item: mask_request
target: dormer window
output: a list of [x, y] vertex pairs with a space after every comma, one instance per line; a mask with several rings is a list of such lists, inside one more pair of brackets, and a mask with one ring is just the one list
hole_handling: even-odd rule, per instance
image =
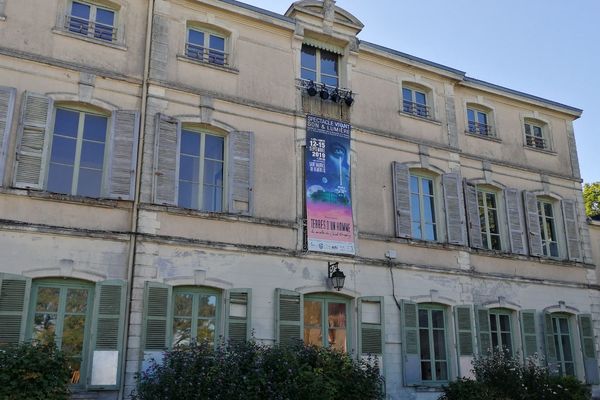
[[339, 56], [332, 52], [304, 44], [301, 51], [301, 79], [323, 84], [332, 87], [339, 87]]

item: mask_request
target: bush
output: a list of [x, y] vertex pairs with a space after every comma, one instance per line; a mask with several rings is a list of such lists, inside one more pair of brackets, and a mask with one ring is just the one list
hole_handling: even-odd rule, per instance
[[570, 376], [561, 377], [551, 375], [547, 368], [538, 366], [536, 358], [528, 359], [525, 364], [521, 364], [518, 358], [510, 356], [508, 352], [499, 351], [489, 356], [477, 358], [473, 361], [473, 369], [475, 380], [463, 378], [449, 384], [444, 390], [443, 400], [560, 400], [587, 400], [591, 398], [590, 391], [587, 387], [575, 378]]
[[252, 341], [242, 344], [222, 344], [216, 349], [205, 343], [177, 347], [164, 353], [163, 363], [152, 362], [149, 368], [137, 376], [137, 387], [132, 396], [136, 400], [153, 400], [168, 399], [189, 400], [193, 399], [230, 400], [242, 399], [249, 400], [317, 400], [351, 399], [362, 400], [382, 398], [383, 384], [377, 365], [352, 359], [350, 355], [333, 350], [300, 344], [291, 347], [261, 345]]
[[56, 345], [52, 342], [46, 344], [29, 342], [16, 345], [5, 346], [0, 349], [0, 399], [11, 400], [34, 400], [38, 399], [57, 400], [69, 398], [69, 380], [71, 375], [67, 360], [63, 353], [57, 349]]

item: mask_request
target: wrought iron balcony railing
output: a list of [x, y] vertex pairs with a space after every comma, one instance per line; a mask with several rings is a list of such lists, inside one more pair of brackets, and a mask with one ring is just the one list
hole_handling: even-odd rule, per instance
[[492, 126], [487, 124], [471, 121], [469, 121], [468, 124], [468, 128], [467, 128], [469, 133], [476, 134], [489, 137], [494, 137], [496, 136]]
[[65, 24], [65, 29], [71, 32], [94, 38], [110, 42], [116, 41], [117, 28], [113, 26], [100, 23], [71, 15], [66, 15]]
[[527, 146], [534, 147], [540, 149], [546, 149], [548, 148], [546, 139], [541, 137], [527, 135], [526, 138], [526, 142]]
[[403, 112], [419, 117], [428, 119], [432, 118], [430, 107], [424, 104], [417, 103], [406, 100], [403, 100]]
[[228, 66], [228, 54], [225, 52], [220, 50], [207, 48], [199, 45], [186, 42], [185, 53], [187, 57], [201, 62], [223, 66]]

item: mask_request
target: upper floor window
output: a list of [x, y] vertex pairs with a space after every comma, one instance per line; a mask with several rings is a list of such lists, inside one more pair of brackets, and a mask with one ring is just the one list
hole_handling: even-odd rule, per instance
[[545, 124], [539, 121], [531, 120], [525, 120], [524, 126], [525, 134], [525, 142], [527, 146], [539, 149], [547, 149], [550, 147], [546, 131], [547, 129]]
[[226, 66], [229, 64], [226, 49], [227, 41], [224, 35], [204, 29], [192, 28], [188, 28], [185, 52], [186, 56], [199, 61], [217, 65]]
[[179, 207], [191, 208], [214, 212], [219, 212], [223, 210], [224, 196], [225, 145], [225, 138], [202, 130], [195, 130], [191, 128], [183, 128], [181, 132], [178, 187], [178, 203]]
[[427, 93], [426, 91], [421, 89], [410, 87], [404, 87], [404, 85], [402, 89], [403, 99], [403, 112], [420, 117], [425, 118], [432, 118], [432, 114], [430, 108], [428, 104]]
[[111, 42], [116, 41], [116, 29], [115, 25], [116, 11], [91, 3], [80, 1], [72, 1], [70, 9], [70, 14], [67, 15], [65, 28], [72, 32], [98, 39]]
[[421, 380], [425, 382], [448, 381], [448, 360], [446, 338], [447, 331], [445, 311], [444, 307], [433, 304], [418, 304], [419, 347], [421, 374]]
[[481, 229], [482, 243], [484, 248], [495, 250], [501, 250], [501, 237], [499, 225], [497, 196], [495, 192], [490, 191], [477, 187], [477, 196]]
[[557, 233], [557, 229], [553, 205], [554, 204], [546, 200], [538, 199], [537, 204], [541, 234], [542, 247], [543, 255], [553, 257], [559, 257], [559, 250]]
[[347, 352], [348, 350], [348, 312], [350, 311], [349, 302], [340, 298], [317, 296], [307, 296], [304, 297], [304, 330], [303, 334], [305, 343], [313, 345], [331, 347], [337, 350]]
[[511, 312], [501, 309], [494, 309], [489, 312], [490, 327], [492, 351], [497, 351], [501, 349], [508, 352], [513, 356], [513, 339], [511, 315]]
[[214, 346], [219, 335], [217, 322], [220, 318], [220, 298], [219, 293], [215, 292], [191, 288], [175, 288], [173, 296], [173, 310], [172, 314], [173, 322], [173, 328], [171, 344], [174, 346], [188, 344], [193, 341], [198, 342], [207, 342]]
[[303, 43], [301, 51], [301, 78], [307, 80], [333, 87], [339, 87], [339, 56], [332, 52], [304, 44]]
[[489, 110], [482, 108], [469, 105], [467, 108], [467, 132], [484, 136], [495, 136], [492, 128], [491, 121], [491, 114]]
[[410, 179], [410, 204], [412, 227], [412, 237], [419, 239], [435, 241], [437, 238], [437, 226], [435, 208], [434, 180], [430, 177], [415, 174], [411, 172]]

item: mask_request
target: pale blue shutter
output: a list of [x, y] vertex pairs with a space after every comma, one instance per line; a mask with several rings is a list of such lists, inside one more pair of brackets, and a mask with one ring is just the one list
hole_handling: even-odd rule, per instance
[[464, 182], [463, 186], [464, 190], [466, 210], [468, 234], [469, 238], [470, 246], [474, 248], [483, 248], [482, 232], [480, 215], [478, 203], [478, 194], [475, 185]]
[[276, 309], [276, 341], [281, 345], [292, 345], [303, 338], [303, 295], [297, 292], [283, 289], [276, 289], [275, 293]]
[[133, 200], [135, 181], [135, 176], [137, 157], [137, 146], [139, 130], [139, 112], [133, 111], [119, 110], [112, 113], [112, 125], [110, 158], [109, 183], [109, 197], [129, 200]]
[[581, 344], [584, 362], [586, 381], [587, 384], [594, 385], [600, 384], [600, 379], [597, 359], [596, 358], [596, 352], [595, 341], [592, 318], [590, 314], [583, 314], [578, 316]]
[[522, 352], [525, 358], [532, 357], [538, 352], [538, 348], [536, 318], [536, 310], [521, 310], [520, 313], [521, 326], [522, 346], [523, 351]]
[[397, 162], [393, 162], [392, 167], [393, 183], [393, 188], [395, 227], [396, 236], [407, 238], [411, 237], [411, 220], [410, 197], [410, 175], [408, 165]]
[[403, 338], [404, 361], [403, 365], [404, 373], [404, 381], [405, 385], [415, 385], [420, 383], [422, 379], [421, 374], [419, 340], [418, 311], [418, 307], [416, 303], [405, 300], [401, 302], [401, 319]]
[[509, 233], [510, 248], [512, 253], [525, 255], [527, 253], [526, 246], [524, 242], [524, 228], [522, 220], [522, 210], [520, 192], [518, 189], [504, 189], [504, 195], [506, 208], [507, 222]]
[[1, 273], [0, 274], [0, 344], [15, 344], [24, 340], [28, 306], [31, 287], [31, 279], [23, 276]]
[[228, 185], [227, 189], [228, 193], [228, 209], [230, 213], [250, 215], [253, 213], [254, 157], [254, 134], [251, 132], [245, 132], [235, 131], [228, 134]]
[[176, 119], [160, 114], [156, 114], [156, 124], [154, 158], [154, 175], [153, 200], [155, 204], [177, 205], [177, 197], [179, 153], [179, 125]]
[[467, 305], [465, 306], [458, 306], [454, 307], [455, 321], [457, 341], [457, 350], [459, 369], [459, 376], [463, 377], [470, 376], [471, 367], [475, 352], [474, 347], [474, 330], [472, 318], [472, 307]]
[[546, 352], [546, 361], [550, 374], [558, 374], [557, 350], [554, 339], [553, 327], [552, 314], [544, 311], [544, 329]]
[[449, 173], [442, 175], [442, 183], [444, 194], [444, 203], [446, 216], [447, 238], [448, 242], [452, 244], [462, 245], [466, 244], [465, 220], [464, 213], [464, 207], [460, 175], [456, 173]]
[[476, 307], [475, 311], [479, 343], [479, 355], [486, 355], [491, 353], [492, 347], [491, 332], [490, 325], [489, 310], [485, 308]]
[[528, 232], [529, 253], [533, 256], [540, 256], [543, 254], [541, 234], [541, 229], [537, 204], [537, 196], [530, 192], [524, 191], [523, 196], [525, 208], [525, 214]]
[[4, 182], [4, 175], [6, 159], [8, 152], [8, 146], [9, 142], [13, 116], [16, 93], [16, 89], [14, 88], [0, 86], [0, 186], [2, 186]]
[[564, 220], [565, 235], [567, 243], [568, 257], [570, 261], [582, 261], [582, 253], [580, 244], [579, 225], [575, 201], [573, 200], [562, 200], [561, 202]]

